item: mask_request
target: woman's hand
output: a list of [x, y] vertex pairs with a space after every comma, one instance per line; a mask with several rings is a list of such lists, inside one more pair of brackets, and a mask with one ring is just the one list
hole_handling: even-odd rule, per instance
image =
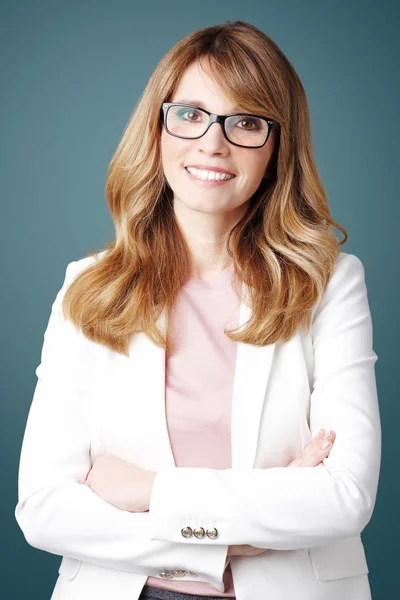
[[[331, 431], [326, 432], [323, 428], [311, 441], [308, 445], [305, 446], [300, 457], [296, 458], [287, 465], [289, 467], [311, 467], [318, 466], [329, 454], [334, 441], [335, 441], [336, 436], [335, 432]], [[324, 447], [327, 443], [328, 445]]]
[[122, 510], [133, 512], [145, 512], [149, 510], [150, 498], [155, 477], [157, 472], [147, 470], [139, 467], [114, 455], [106, 454], [96, 459], [83, 484], [91, 488], [95, 493], [111, 504]]
[[[332, 431], [325, 432], [322, 428], [308, 445], [304, 447], [301, 456], [296, 458], [287, 465], [289, 467], [311, 467], [318, 466], [329, 454], [336, 437], [336, 434]], [[254, 547], [250, 545], [233, 545], [228, 547], [227, 556], [241, 555], [252, 556], [260, 554], [266, 551], [268, 549]], [[328, 446], [324, 447], [325, 442], [328, 442]]]
[[230, 545], [228, 548], [227, 556], [238, 556], [236, 555], [253, 556], [265, 552], [267, 549], [262, 548], [262, 549], [254, 547], [250, 545], [244, 544], [246, 545]]

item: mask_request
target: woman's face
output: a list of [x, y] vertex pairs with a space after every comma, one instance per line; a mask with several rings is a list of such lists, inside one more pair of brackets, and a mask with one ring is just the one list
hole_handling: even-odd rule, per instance
[[[165, 176], [174, 194], [174, 207], [178, 201], [187, 209], [198, 212], [223, 214], [229, 212], [231, 217], [236, 213], [240, 216], [246, 212], [249, 201], [258, 188], [267, 171], [267, 167], [273, 152], [276, 139], [276, 128], [272, 129], [266, 144], [260, 148], [250, 148], [235, 146], [225, 138], [220, 124], [214, 123], [202, 137], [195, 139], [183, 139], [168, 134], [163, 126], [161, 137], [161, 157]], [[230, 104], [210, 77], [199, 68], [199, 64], [195, 62], [186, 69], [170, 102], [179, 102], [199, 106], [199, 101], [208, 112], [224, 115], [243, 111], [242, 107], [235, 108]], [[190, 176], [185, 167], [199, 165], [220, 167], [236, 176], [220, 186], [207, 185], [207, 183]]]

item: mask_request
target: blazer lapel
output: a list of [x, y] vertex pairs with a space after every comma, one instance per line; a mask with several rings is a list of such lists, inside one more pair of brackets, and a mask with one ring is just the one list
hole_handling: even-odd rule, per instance
[[[232, 450], [232, 468], [236, 469], [251, 470], [254, 465], [258, 442], [261, 416], [265, 398], [267, 385], [276, 344], [272, 344], [262, 347], [238, 342], [237, 356], [234, 380], [232, 407], [231, 436]], [[251, 316], [250, 297], [248, 288], [243, 284], [245, 295], [245, 301], [240, 304], [239, 325], [245, 325]]]
[[[248, 470], [253, 468], [258, 444], [259, 429], [269, 376], [276, 344], [260, 347], [253, 345], [238, 343], [233, 390], [231, 432], [232, 468]], [[169, 438], [165, 407], [165, 365], [166, 353], [164, 349], [157, 346], [141, 331], [132, 336], [129, 347], [129, 385], [139, 394], [143, 391], [145, 401], [141, 403], [142, 421], [149, 423], [158, 440], [157, 450], [154, 459], [154, 468], [167, 468], [176, 466]], [[246, 301], [240, 303], [239, 318], [239, 325], [243, 326], [251, 316], [250, 297], [247, 287], [243, 283]], [[157, 322], [162, 331], [166, 330], [166, 312], [164, 308]]]

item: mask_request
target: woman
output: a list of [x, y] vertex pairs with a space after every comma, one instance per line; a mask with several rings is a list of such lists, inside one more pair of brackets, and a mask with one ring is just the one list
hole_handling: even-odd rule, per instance
[[[377, 356], [372, 347], [372, 327], [363, 266], [357, 256], [339, 251], [348, 233], [332, 218], [312, 153], [309, 114], [304, 89], [291, 64], [271, 39], [251, 24], [239, 21], [197, 31], [178, 42], [160, 61], [131, 117], [109, 168], [106, 193], [117, 236], [106, 249], [70, 263], [52, 309], [44, 340], [38, 378], [22, 446], [16, 519], [30, 545], [63, 556], [52, 600], [162, 598], [173, 600], [194, 598], [367, 600], [370, 596], [367, 563], [360, 534], [371, 518], [376, 498], [380, 464], [381, 434], [374, 366]], [[339, 244], [332, 225], [346, 236]]]

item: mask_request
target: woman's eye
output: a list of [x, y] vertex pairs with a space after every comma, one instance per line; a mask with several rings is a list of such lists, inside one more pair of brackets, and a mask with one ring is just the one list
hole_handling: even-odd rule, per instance
[[184, 120], [192, 121], [196, 121], [197, 119], [192, 117], [198, 117], [199, 115], [195, 111], [191, 110], [187, 111], [180, 111], [179, 116], [180, 118], [184, 117], [186, 119]]
[[241, 123], [245, 123], [246, 125], [245, 127], [241, 127], [241, 128], [250, 130], [253, 129], [258, 129], [259, 127], [258, 123], [253, 119], [247, 118], [243, 118], [238, 122]]

